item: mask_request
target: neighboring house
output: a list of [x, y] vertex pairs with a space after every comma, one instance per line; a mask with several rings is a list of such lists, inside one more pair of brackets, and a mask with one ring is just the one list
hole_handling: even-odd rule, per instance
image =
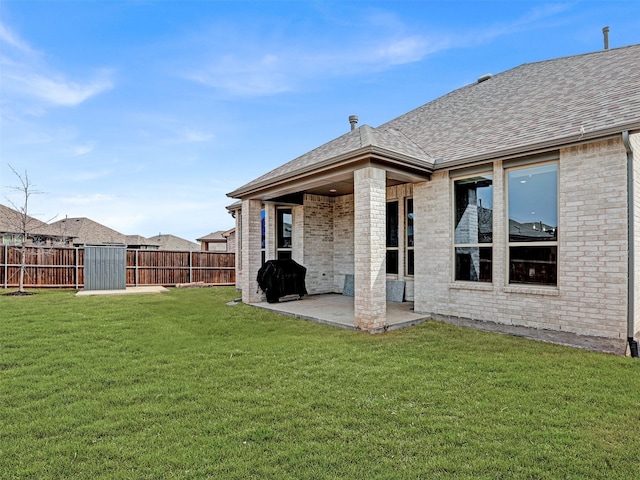
[[[61, 237], [49, 234], [47, 224], [35, 218], [20, 212], [4, 205], [0, 204], [0, 244], [9, 245], [26, 245], [33, 246], [60, 244], [63, 240]], [[26, 233], [26, 242], [25, 239], [25, 231]]]
[[125, 238], [126, 244], [128, 249], [153, 250], [159, 250], [159, 245], [151, 240], [145, 237], [138, 235], [126, 235]]
[[229, 252], [235, 252], [235, 228], [225, 231], [217, 231], [196, 239], [200, 243], [202, 251]]
[[357, 118], [350, 118], [353, 130], [227, 194], [242, 201], [233, 208], [238, 238], [237, 283], [245, 303], [260, 302], [255, 279], [263, 258], [292, 258], [307, 268], [307, 288], [310, 294], [342, 292], [346, 275], [355, 275], [355, 326], [367, 331], [384, 331], [386, 319], [386, 280], [405, 281], [405, 300], [413, 301], [415, 311], [455, 323], [493, 322], [505, 331], [524, 328], [530, 336], [623, 352], [640, 328], [640, 45], [619, 48], [523, 65], [460, 88], [376, 128], [365, 125], [356, 128]]
[[201, 247], [197, 244], [176, 236], [168, 234], [159, 234], [159, 235], [151, 237], [148, 240], [157, 245], [159, 250], [186, 251], [199, 251]]
[[50, 234], [66, 238], [68, 246], [101, 245], [126, 245], [126, 236], [112, 229], [90, 219], [85, 217], [79, 217], [77, 218], [66, 218], [49, 224], [46, 231]]

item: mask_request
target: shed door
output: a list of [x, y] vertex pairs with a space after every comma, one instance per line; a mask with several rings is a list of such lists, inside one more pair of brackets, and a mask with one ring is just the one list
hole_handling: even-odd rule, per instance
[[86, 246], [84, 253], [84, 290], [124, 290], [126, 287], [126, 246]]

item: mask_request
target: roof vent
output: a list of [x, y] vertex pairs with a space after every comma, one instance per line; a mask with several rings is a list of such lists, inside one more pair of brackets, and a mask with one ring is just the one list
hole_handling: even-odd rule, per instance
[[355, 130], [358, 122], [358, 116], [356, 115], [350, 115], [348, 118], [349, 122], [351, 126], [351, 131]]
[[477, 79], [477, 83], [481, 83], [490, 79], [491, 77], [492, 79], [492, 74], [490, 73], [488, 73], [482, 76]]
[[602, 31], [604, 38], [604, 49], [607, 50], [609, 49], [609, 26], [604, 26], [606, 27], [603, 27]]

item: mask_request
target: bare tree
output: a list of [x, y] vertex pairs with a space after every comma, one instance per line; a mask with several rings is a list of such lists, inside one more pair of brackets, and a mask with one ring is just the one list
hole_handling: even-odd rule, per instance
[[15, 186], [9, 186], [10, 189], [18, 192], [20, 199], [20, 205], [8, 198], [7, 199], [13, 210], [13, 212], [7, 210], [6, 215], [13, 218], [7, 218], [8, 223], [14, 227], [15, 232], [11, 232], [18, 235], [14, 242], [20, 246], [19, 292], [24, 293], [24, 280], [27, 267], [27, 252], [28, 244], [33, 238], [35, 229], [45, 224], [29, 215], [29, 201], [31, 196], [35, 194], [41, 194], [42, 192], [35, 190], [35, 185], [31, 183], [27, 171], [22, 176], [10, 164], [9, 167], [18, 179], [20, 184]]

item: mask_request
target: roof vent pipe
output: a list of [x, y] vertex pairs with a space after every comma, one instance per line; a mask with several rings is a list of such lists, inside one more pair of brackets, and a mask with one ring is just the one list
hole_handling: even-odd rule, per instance
[[349, 122], [351, 126], [351, 131], [355, 130], [358, 122], [358, 116], [356, 115], [350, 115], [348, 118]]
[[609, 49], [609, 26], [604, 26], [606, 27], [603, 27], [602, 31], [604, 38], [604, 49], [607, 50]]

